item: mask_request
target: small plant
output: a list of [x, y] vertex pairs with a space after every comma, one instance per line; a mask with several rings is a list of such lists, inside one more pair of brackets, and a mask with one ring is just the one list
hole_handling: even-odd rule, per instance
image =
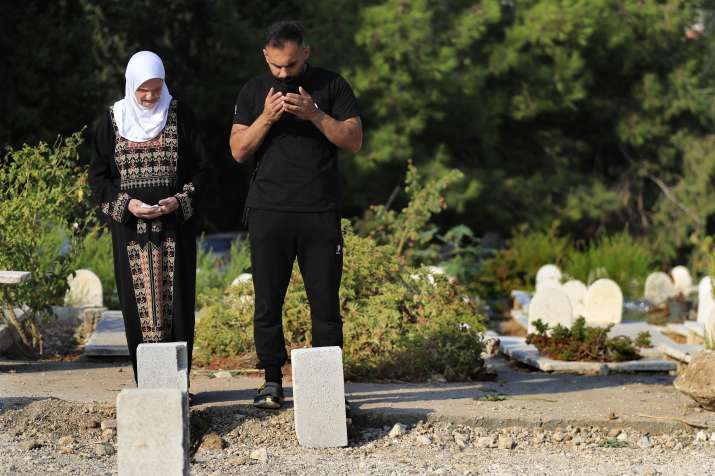
[[[80, 132], [60, 141], [51, 146], [41, 141], [36, 147], [25, 145], [20, 149], [10, 149], [5, 156], [0, 172], [0, 269], [27, 271], [32, 273], [31, 281], [19, 286], [0, 286], [0, 305], [6, 306], [7, 316], [28, 352], [37, 351], [42, 354], [42, 341], [37, 325], [37, 320], [51, 316], [51, 306], [62, 301], [68, 286], [67, 277], [72, 273], [76, 255], [81, 251], [85, 231], [93, 222], [88, 209], [86, 175], [78, 165], [79, 157], [77, 149], [81, 142]], [[19, 324], [12, 309], [27, 306], [28, 324]], [[63, 235], [69, 243], [63, 247]], [[33, 339], [27, 337], [28, 326]]]
[[570, 329], [560, 324], [552, 329], [540, 319], [533, 323], [536, 332], [527, 336], [526, 342], [533, 345], [542, 353], [555, 360], [578, 361], [616, 362], [641, 359], [638, 347], [647, 347], [651, 345], [649, 333], [643, 332], [634, 340], [624, 336], [608, 337], [608, 333], [613, 326], [611, 325], [603, 328], [587, 326], [584, 318], [578, 318]]
[[199, 242], [197, 257], [196, 292], [200, 308], [205, 301], [210, 301], [215, 297], [221, 295], [227, 286], [242, 273], [247, 272], [250, 268], [250, 246], [247, 238], [235, 240], [231, 245], [230, 254], [227, 259], [223, 259], [212, 252], [203, 250], [202, 238]]
[[617, 438], [613, 437], [608, 437], [607, 439], [602, 442], [599, 446], [603, 448], [623, 448], [628, 446], [628, 443], [626, 441], [618, 440]]
[[475, 397], [474, 400], [481, 401], [487, 401], [494, 402], [505, 401], [507, 397], [505, 395], [499, 394], [495, 394], [491, 395], [483, 395], [479, 397]]

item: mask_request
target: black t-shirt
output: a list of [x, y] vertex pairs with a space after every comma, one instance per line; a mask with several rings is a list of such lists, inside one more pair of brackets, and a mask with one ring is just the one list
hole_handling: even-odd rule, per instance
[[[251, 208], [301, 212], [317, 212], [337, 209], [340, 194], [337, 161], [337, 148], [309, 121], [300, 119], [285, 111], [280, 120], [274, 123], [254, 155], [257, 161], [256, 170], [249, 189], [246, 206]], [[341, 121], [359, 115], [357, 103], [352, 90], [346, 80], [336, 73], [320, 68], [308, 66], [304, 73], [294, 81], [294, 87], [302, 86], [313, 98], [319, 109], [335, 119]], [[236, 103], [233, 123], [249, 126], [259, 117], [263, 110], [265, 99], [271, 87], [278, 91], [285, 91], [285, 86], [270, 73], [266, 72], [248, 81], [241, 90]]]

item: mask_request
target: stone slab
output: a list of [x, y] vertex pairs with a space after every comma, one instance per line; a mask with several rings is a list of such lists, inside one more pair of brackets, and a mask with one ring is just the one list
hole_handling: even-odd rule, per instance
[[139, 345], [137, 349], [137, 365], [138, 387], [144, 389], [159, 389], [164, 388], [177, 389], [183, 392], [188, 392], [188, 351], [186, 342], [168, 342], [164, 343], [144, 343]]
[[683, 324], [670, 323], [669, 325], [668, 323], [666, 328], [668, 331], [681, 336], [683, 337], [687, 337], [689, 332], [687, 327]]
[[30, 280], [31, 276], [31, 272], [21, 271], [0, 271], [0, 284], [18, 284], [23, 283]]
[[345, 398], [342, 356], [340, 347], [320, 347], [308, 349], [294, 349], [291, 353], [295, 426], [298, 441], [302, 446], [312, 448], [339, 447], [347, 446], [347, 425], [345, 411]]
[[116, 405], [117, 417], [118, 471], [120, 476], [144, 476], [189, 475], [189, 412], [186, 394], [177, 389], [125, 389], [118, 394]]
[[702, 323], [694, 321], [685, 321], [683, 324], [688, 331], [693, 333], [699, 337], [703, 338], [705, 334], [705, 325]]
[[606, 363], [594, 362], [572, 362], [560, 361], [541, 356], [535, 346], [526, 344], [524, 337], [504, 336], [499, 338], [500, 342], [500, 351], [508, 357], [545, 372], [566, 373], [571, 373], [589, 375], [606, 375], [610, 373], [657, 372], [669, 372], [677, 369], [677, 365], [673, 362], [661, 359], [646, 358], [635, 361]]
[[105, 356], [118, 357], [129, 356], [123, 319], [121, 311], [105, 311], [102, 315], [96, 327], [94, 332], [85, 346], [84, 352], [86, 356], [99, 357]]

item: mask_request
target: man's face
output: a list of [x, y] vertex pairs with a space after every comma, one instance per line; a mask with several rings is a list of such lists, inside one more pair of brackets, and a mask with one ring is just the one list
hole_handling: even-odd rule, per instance
[[138, 103], [145, 108], [152, 108], [160, 99], [163, 87], [163, 80], [159, 78], [155, 78], [146, 81], [139, 86], [135, 92], [135, 96]]
[[268, 45], [263, 50], [264, 56], [271, 72], [276, 79], [285, 80], [299, 76], [303, 71], [304, 66], [310, 55], [310, 48], [307, 46], [301, 46], [294, 42], [284, 42], [282, 47], [278, 48]]

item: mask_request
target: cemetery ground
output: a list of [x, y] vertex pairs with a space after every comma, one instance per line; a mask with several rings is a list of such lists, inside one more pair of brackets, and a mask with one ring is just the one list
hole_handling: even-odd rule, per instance
[[[464, 383], [442, 383], [438, 377], [428, 383], [347, 383], [346, 390], [355, 410], [347, 449], [307, 449], [299, 446], [294, 434], [290, 379], [286, 381], [288, 405], [278, 412], [256, 410], [249, 404], [260, 379], [243, 373], [194, 369], [190, 379], [198, 400], [191, 413], [192, 474], [669, 474], [715, 474], [715, 414], [701, 410], [672, 387], [673, 375], [657, 374], [590, 376], [539, 373], [495, 356], [487, 359], [487, 365], [496, 375], [493, 380]], [[115, 398], [121, 389], [134, 387], [130, 366], [125, 362], [75, 357], [50, 361], [0, 360], [0, 474], [116, 474]]]

